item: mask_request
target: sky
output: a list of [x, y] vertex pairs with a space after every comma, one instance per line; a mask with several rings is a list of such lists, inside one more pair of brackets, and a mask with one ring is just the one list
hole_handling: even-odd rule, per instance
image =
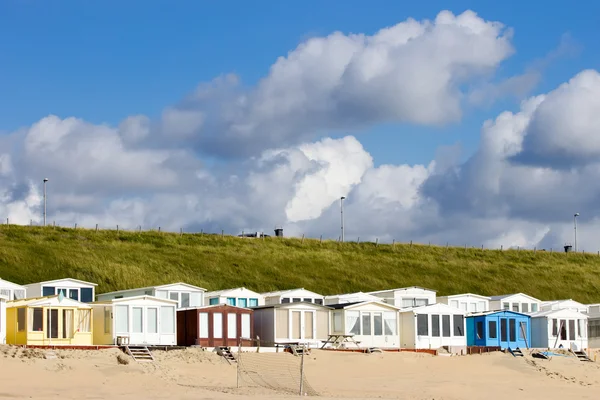
[[598, 251], [600, 185], [595, 178], [600, 166], [600, 89], [598, 3], [546, 2], [543, 13], [535, 2], [475, 2], [319, 1], [289, 2], [105, 1], [101, 2], [8, 0], [0, 3], [0, 219], [20, 224], [43, 223], [42, 178], [48, 178], [47, 217], [61, 225], [137, 228], [237, 233], [255, 231], [271, 233], [275, 226], [283, 226], [285, 235], [336, 238], [340, 235], [340, 196], [346, 196], [344, 211], [346, 240], [412, 241], [425, 243], [496, 247], [558, 248], [574, 242], [574, 212], [578, 212], [578, 249]]

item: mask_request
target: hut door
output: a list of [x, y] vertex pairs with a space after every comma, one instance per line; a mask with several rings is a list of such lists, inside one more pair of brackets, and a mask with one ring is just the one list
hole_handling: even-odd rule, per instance
[[132, 321], [131, 326], [132, 328], [130, 338], [130, 344], [137, 345], [146, 344], [145, 336], [144, 331], [144, 311], [143, 307], [132, 307], [132, 315], [131, 317]]
[[500, 344], [502, 348], [505, 348], [509, 347], [508, 338], [508, 327], [507, 318], [500, 318]]
[[301, 339], [301, 312], [299, 311], [292, 311], [291, 313], [292, 319], [291, 324], [291, 328], [292, 334], [291, 339]]
[[159, 313], [158, 307], [146, 307], [146, 324], [145, 341], [149, 344], [160, 344], [160, 338], [158, 324], [159, 326]]
[[304, 334], [303, 339], [313, 339], [314, 337], [313, 331], [314, 327], [314, 324], [313, 324], [315, 313], [311, 311], [305, 311], [304, 314]]
[[59, 328], [59, 316], [58, 309], [47, 309], [47, 327], [46, 334], [47, 338], [58, 338]]

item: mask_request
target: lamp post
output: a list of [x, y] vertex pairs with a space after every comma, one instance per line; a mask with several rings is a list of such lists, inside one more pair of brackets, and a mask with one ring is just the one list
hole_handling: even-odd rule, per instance
[[43, 221], [43, 225], [46, 226], [46, 205], [47, 201], [46, 190], [46, 185], [49, 179], [48, 178], [44, 178], [43, 181], [43, 196], [44, 206]]
[[574, 216], [574, 251], [577, 252], [577, 227], [576, 218], [580, 215], [579, 213], [575, 213]]
[[343, 202], [345, 198], [343, 195], [340, 199], [341, 213], [341, 242], [344, 242], [344, 223], [343, 206]]

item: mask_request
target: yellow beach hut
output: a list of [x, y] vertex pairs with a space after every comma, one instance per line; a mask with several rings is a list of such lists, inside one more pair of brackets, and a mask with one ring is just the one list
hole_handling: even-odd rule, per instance
[[6, 304], [6, 344], [21, 345], [58, 346], [62, 345], [77, 346], [87, 346], [93, 344], [92, 324], [92, 307], [84, 303], [64, 297], [60, 295], [10, 301]]

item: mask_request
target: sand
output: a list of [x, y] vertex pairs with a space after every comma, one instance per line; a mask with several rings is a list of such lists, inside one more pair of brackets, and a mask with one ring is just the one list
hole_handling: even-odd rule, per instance
[[[600, 363], [583, 363], [572, 357], [555, 357], [550, 360], [535, 359], [528, 355], [523, 358], [515, 358], [508, 354], [498, 353], [457, 357], [446, 357], [409, 353], [360, 354], [313, 350], [305, 359], [305, 371], [308, 382], [319, 394], [321, 399], [336, 398], [388, 398], [441, 400], [456, 399], [528, 399], [561, 400], [574, 398], [581, 399], [597, 399], [600, 393]], [[236, 387], [237, 369], [212, 352], [193, 349], [154, 352], [156, 363], [137, 363], [118, 350], [82, 351], [64, 350], [50, 351], [0, 346], [0, 399], [22, 398], [45, 399], [237, 399], [291, 398], [297, 396], [259, 387]], [[299, 366], [299, 359], [290, 354], [258, 354], [258, 360], [274, 367], [275, 373], [283, 373], [286, 365]], [[118, 358], [129, 362], [126, 366], [119, 363]]]

